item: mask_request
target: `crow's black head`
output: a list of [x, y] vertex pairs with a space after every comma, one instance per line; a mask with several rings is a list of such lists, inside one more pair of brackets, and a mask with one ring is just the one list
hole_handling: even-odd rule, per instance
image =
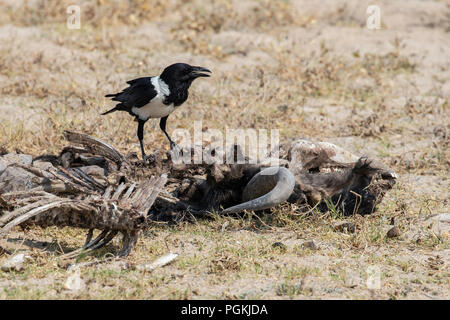
[[192, 83], [193, 80], [199, 77], [209, 77], [209, 74], [211, 71], [205, 68], [197, 66], [193, 66], [183, 63], [175, 63], [165, 68], [163, 72], [160, 77], [163, 81], [169, 84], [180, 83]]

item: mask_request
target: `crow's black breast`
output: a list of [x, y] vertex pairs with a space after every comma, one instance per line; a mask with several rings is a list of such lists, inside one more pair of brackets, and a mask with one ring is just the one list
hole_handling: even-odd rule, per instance
[[175, 107], [179, 106], [185, 102], [187, 100], [188, 96], [188, 90], [190, 86], [190, 83], [183, 82], [181, 83], [178, 82], [173, 84], [169, 82], [169, 87], [170, 93], [167, 97], [164, 102], [166, 104], [171, 104], [173, 103]]

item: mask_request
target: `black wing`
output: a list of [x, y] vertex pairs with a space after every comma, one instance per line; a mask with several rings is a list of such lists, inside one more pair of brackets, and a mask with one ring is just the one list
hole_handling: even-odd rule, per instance
[[152, 77], [144, 77], [128, 81], [129, 87], [124, 89], [119, 93], [106, 95], [105, 97], [112, 97], [112, 100], [120, 102], [115, 109], [129, 111], [133, 107], [139, 108], [145, 105], [151, 101], [157, 94], [156, 90], [151, 82]]

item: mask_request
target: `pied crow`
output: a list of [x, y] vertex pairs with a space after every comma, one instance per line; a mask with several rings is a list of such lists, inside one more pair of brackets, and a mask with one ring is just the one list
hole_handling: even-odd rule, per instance
[[171, 149], [176, 145], [166, 131], [166, 122], [168, 117], [175, 109], [186, 101], [188, 97], [188, 90], [194, 79], [201, 77], [209, 77], [210, 70], [197, 66], [193, 66], [183, 63], [175, 63], [165, 68], [161, 75], [152, 77], [143, 77], [128, 81], [129, 86], [118, 93], [105, 95], [115, 101], [120, 102], [112, 109], [103, 113], [103, 115], [116, 111], [125, 111], [132, 115], [138, 123], [137, 135], [139, 140], [143, 159], [147, 159], [144, 149], [143, 142], [143, 131], [145, 122], [151, 118], [161, 118], [160, 123], [160, 127], [170, 142]]

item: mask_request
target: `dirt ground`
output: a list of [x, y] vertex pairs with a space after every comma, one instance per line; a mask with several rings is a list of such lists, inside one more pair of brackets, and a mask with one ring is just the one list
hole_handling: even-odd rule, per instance
[[[34, 154], [57, 153], [66, 145], [62, 134], [65, 129], [84, 132], [110, 143], [123, 152], [139, 151], [135, 122], [126, 114], [99, 115], [113, 105], [102, 96], [122, 89], [126, 81], [140, 76], [157, 75], [170, 63], [183, 62], [206, 67], [213, 71], [213, 77], [194, 81], [187, 102], [169, 118], [168, 133], [178, 128], [193, 129], [193, 122], [200, 119], [206, 128], [250, 128], [279, 129], [281, 143], [301, 138], [334, 143], [356, 154], [374, 157], [389, 165], [399, 176], [397, 185], [386, 196], [376, 212], [369, 216], [352, 216], [345, 219], [338, 214], [304, 216], [297, 213], [294, 205], [284, 205], [259, 218], [216, 217], [211, 220], [174, 224], [156, 224], [140, 237], [136, 249], [127, 259], [129, 265], [106, 263], [82, 267], [80, 273], [87, 289], [79, 291], [65, 289], [65, 283], [70, 273], [58, 263], [58, 252], [76, 248], [83, 244], [84, 230], [33, 229], [23, 232], [19, 229], [0, 240], [0, 264], [12, 254], [25, 250], [29, 258], [21, 272], [0, 272], [0, 299], [378, 299], [448, 299], [450, 295], [450, 247], [448, 222], [438, 222], [439, 214], [449, 213], [450, 43], [450, 4], [446, 1], [314, 1], [310, 0], [168, 1], [81, 1], [81, 29], [68, 29], [66, 23], [68, 1], [23, 1], [1, 0], [0, 8], [0, 149]], [[168, 145], [156, 122], [147, 124], [145, 138], [146, 150], [167, 150]], [[132, 266], [149, 262], [168, 252], [180, 254], [173, 263], [148, 274]], [[381, 10], [381, 30], [369, 30], [366, 26], [368, 4], [377, 4]], [[117, 251], [120, 243], [114, 243], [91, 256], [81, 258], [82, 262], [105, 258]], [[338, 232], [332, 226], [343, 220], [356, 224], [356, 233]], [[398, 238], [386, 238], [392, 223], [401, 230]], [[304, 244], [312, 240], [318, 248], [311, 248]], [[369, 285], [379, 279], [379, 286]]]

